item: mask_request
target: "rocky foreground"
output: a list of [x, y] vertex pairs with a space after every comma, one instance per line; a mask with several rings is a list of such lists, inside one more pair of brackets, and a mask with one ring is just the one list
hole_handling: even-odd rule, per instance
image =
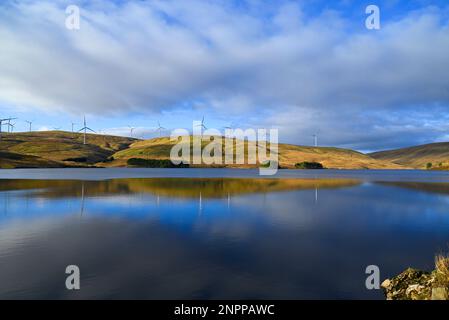
[[435, 270], [431, 272], [427, 272], [409, 268], [397, 276], [391, 279], [386, 279], [381, 285], [388, 300], [449, 300], [449, 258], [439, 256], [436, 260], [436, 266]]

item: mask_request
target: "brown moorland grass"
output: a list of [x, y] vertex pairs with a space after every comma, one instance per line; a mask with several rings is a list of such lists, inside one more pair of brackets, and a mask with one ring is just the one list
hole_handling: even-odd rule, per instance
[[432, 169], [439, 170], [449, 170], [449, 142], [444, 142], [442, 143], [436, 143], [405, 148], [400, 149], [377, 152], [369, 154], [372, 157], [379, 160], [383, 160], [418, 169], [426, 169], [428, 164], [432, 164]]
[[114, 153], [127, 147], [136, 140], [129, 138], [91, 134], [87, 134], [87, 144], [83, 145], [83, 134], [79, 133], [72, 133], [60, 131], [47, 131], [43, 132], [11, 133], [3, 133], [0, 142], [0, 168], [35, 167], [50, 167], [81, 166], [92, 165], [104, 161]]
[[[299, 146], [287, 144], [279, 144], [279, 163], [282, 168], [294, 169], [296, 163], [305, 162], [320, 162], [325, 168], [342, 169], [400, 169], [406, 167], [383, 160], [378, 160], [362, 153], [351, 150], [331, 147], [317, 147]], [[115, 160], [108, 165], [112, 166], [123, 166], [127, 159], [133, 158], [156, 159], [170, 159], [170, 149], [177, 143], [172, 141], [167, 137], [163, 137], [142, 141], [138, 141], [132, 144], [126, 149], [118, 152], [113, 155]], [[223, 141], [223, 156], [227, 147], [234, 150], [238, 147], [244, 146], [245, 150], [245, 165], [222, 165], [226, 167], [259, 167], [259, 163], [248, 165], [248, 141], [234, 140], [222, 137]], [[206, 140], [202, 142], [202, 148], [210, 142]], [[192, 152], [192, 142], [190, 142], [190, 149]]]

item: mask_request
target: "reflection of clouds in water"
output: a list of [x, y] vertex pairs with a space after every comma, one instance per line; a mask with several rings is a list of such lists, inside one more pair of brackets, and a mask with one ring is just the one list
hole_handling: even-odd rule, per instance
[[[311, 246], [304, 236], [270, 231], [263, 233], [254, 232], [250, 238], [233, 244], [209, 237], [202, 238], [192, 237], [152, 223], [128, 223], [118, 220], [94, 220], [87, 224], [83, 223], [74, 226], [72, 220], [67, 220], [65, 224], [49, 224], [35, 225], [28, 230], [34, 236], [22, 240], [21, 250], [16, 246], [11, 248], [15, 255], [8, 257], [8, 262], [0, 275], [1, 287], [0, 296], [5, 297], [19, 296], [57, 298], [134, 298], [223, 298], [324, 297], [323, 288], [333, 288], [330, 294], [339, 294], [342, 279], [326, 274], [327, 265], [320, 265], [321, 250], [329, 250], [325, 247]], [[67, 264], [77, 264], [81, 269], [82, 279], [80, 292], [68, 292], [63, 286], [65, 278], [64, 270]], [[313, 243], [320, 235], [307, 234]], [[317, 272], [324, 273], [318, 278], [312, 277]]]
[[[159, 208], [154, 194], [140, 194], [85, 198], [86, 213], [81, 220], [76, 214], [80, 207], [80, 199], [66, 199], [48, 198], [44, 210], [33, 205], [36, 199], [29, 199], [29, 212], [23, 213], [24, 198], [9, 198], [15, 205], [12, 215], [22, 213], [21, 219], [0, 222], [0, 297], [82, 298], [293, 298], [383, 298], [379, 292], [368, 292], [364, 286], [364, 268], [369, 264], [379, 264], [383, 275], [390, 276], [411, 265], [421, 268], [431, 266], [433, 254], [446, 245], [449, 220], [447, 213], [447, 199], [439, 195], [400, 188], [393, 188], [374, 184], [369, 186], [319, 190], [319, 201], [315, 204], [315, 189], [307, 190], [233, 196], [228, 209], [228, 199], [202, 199], [202, 214], [198, 216], [199, 198], [174, 199], [161, 197]], [[64, 287], [65, 276], [64, 271], [68, 264], [79, 264], [82, 274], [82, 290], [78, 292], [67, 292]], [[68, 207], [73, 207], [74, 217], [68, 216]]]
[[[125, 224], [121, 221], [93, 221], [88, 224], [80, 224], [75, 228], [68, 223], [51, 227], [45, 224], [37, 225], [26, 231], [33, 233], [33, 238], [20, 240], [25, 244], [19, 254], [9, 257], [8, 262], [0, 275], [1, 287], [0, 296], [7, 297], [22, 296], [24, 291], [31, 296], [59, 298], [134, 297], [159, 298], [205, 297], [211, 288], [216, 288], [211, 294], [218, 297], [223, 296], [245, 297], [251, 293], [259, 292], [261, 298], [269, 296], [269, 289], [264, 287], [264, 282], [247, 276], [243, 269], [233, 267], [232, 261], [226, 262], [226, 250], [219, 245], [212, 248], [207, 244], [152, 224]], [[82, 289], [77, 292], [69, 292], [63, 288], [65, 277], [64, 271], [67, 264], [76, 264], [81, 268], [82, 278]], [[16, 245], [9, 249], [15, 252], [19, 249]], [[38, 263], [43, 257], [47, 263]], [[217, 260], [222, 255], [223, 261]], [[249, 250], [243, 247], [243, 251]]]

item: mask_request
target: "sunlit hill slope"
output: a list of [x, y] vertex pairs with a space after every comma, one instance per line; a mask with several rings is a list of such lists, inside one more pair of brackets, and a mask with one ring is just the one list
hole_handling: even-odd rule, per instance
[[[130, 138], [104, 135], [87, 134], [87, 143], [83, 145], [83, 134], [58, 131], [47, 131], [45, 132], [15, 133], [3, 133], [0, 142], [0, 168], [30, 168], [71, 167], [127, 167], [127, 161], [132, 158], [151, 159], [170, 159], [170, 151], [175, 143], [167, 137], [156, 138], [147, 140], [139, 140]], [[327, 168], [342, 169], [397, 169], [406, 168], [408, 164], [394, 163], [387, 159], [364, 154], [353, 150], [329, 147], [314, 147], [279, 144], [279, 164], [281, 168], [294, 168], [296, 163], [305, 162], [319, 162]], [[245, 148], [245, 159], [247, 164], [247, 142], [223, 138], [223, 154], [227, 148], [235, 148], [243, 144]], [[216, 167], [239, 167], [244, 168], [259, 167], [259, 163], [254, 164], [234, 165], [212, 165]], [[209, 141], [203, 141], [202, 146], [208, 145]]]
[[394, 163], [419, 169], [448, 169], [449, 165], [449, 142], [445, 142], [441, 143], [437, 143], [417, 146], [393, 150], [377, 152], [370, 154], [371, 157], [380, 160], [389, 161]]
[[129, 138], [91, 134], [87, 134], [87, 143], [83, 145], [83, 134], [58, 131], [47, 131], [45, 132], [15, 133], [3, 133], [0, 142], [0, 168], [29, 168], [42, 167], [93, 166], [100, 162], [105, 161], [113, 154], [118, 151], [126, 148], [136, 140]]

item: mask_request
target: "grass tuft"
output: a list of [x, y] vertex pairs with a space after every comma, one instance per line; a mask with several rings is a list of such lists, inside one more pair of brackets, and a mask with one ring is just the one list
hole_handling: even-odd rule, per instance
[[435, 257], [435, 266], [438, 277], [439, 278], [443, 281], [444, 281], [446, 285], [449, 285], [449, 256], [439, 255]]

